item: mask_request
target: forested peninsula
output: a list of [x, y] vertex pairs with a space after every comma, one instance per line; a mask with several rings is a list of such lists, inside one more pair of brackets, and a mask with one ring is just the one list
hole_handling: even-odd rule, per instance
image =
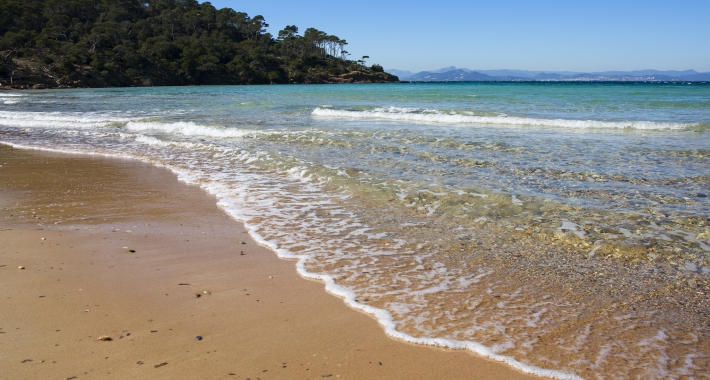
[[381, 65], [366, 66], [367, 56], [357, 60], [348, 59], [345, 40], [310, 27], [301, 33], [295, 25], [288, 25], [275, 36], [265, 31], [268, 26], [263, 16], [253, 16], [227, 8], [217, 9], [208, 2], [191, 0], [0, 0], [0, 88], [54, 88], [189, 85], [322, 83], [397, 82], [398, 78], [383, 71]]

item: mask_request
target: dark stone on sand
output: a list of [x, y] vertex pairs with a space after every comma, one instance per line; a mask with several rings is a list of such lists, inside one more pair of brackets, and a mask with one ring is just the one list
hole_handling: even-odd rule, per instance
[[199, 336], [195, 336], [195, 339], [199, 341], [200, 341], [204, 338], [202, 336], [198, 335]]

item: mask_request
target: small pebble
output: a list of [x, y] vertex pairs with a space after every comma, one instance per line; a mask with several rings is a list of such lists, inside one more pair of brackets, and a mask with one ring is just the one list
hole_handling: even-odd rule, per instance
[[96, 340], [103, 341], [109, 341], [113, 340], [110, 336], [104, 335], [102, 336], [101, 336]]
[[18, 269], [23, 270], [26, 268], [23, 266], [19, 266]]
[[207, 290], [204, 290], [203, 293], [208, 295], [212, 293], [211, 292]]
[[198, 335], [199, 336], [195, 336], [195, 339], [199, 341], [201, 341], [203, 339], [202, 336]]
[[46, 238], [42, 237], [41, 240], [46, 240]]
[[273, 279], [273, 276], [269, 276], [269, 279]]
[[198, 298], [202, 297], [201, 296], [201, 294], [197, 293], [195, 293], [195, 297]]
[[247, 243], [243, 241], [239, 242], [242, 244], [246, 244]]

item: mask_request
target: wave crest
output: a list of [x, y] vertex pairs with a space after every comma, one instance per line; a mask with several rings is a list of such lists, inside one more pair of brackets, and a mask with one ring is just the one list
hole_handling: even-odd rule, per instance
[[127, 118], [115, 117], [108, 115], [100, 115], [88, 113], [36, 112], [14, 112], [0, 111], [0, 125], [25, 128], [97, 128], [110, 126], [116, 123], [122, 123], [131, 120]]
[[147, 122], [137, 122], [131, 121], [126, 124], [126, 129], [133, 131], [144, 131], [151, 130], [160, 131], [168, 133], [175, 133], [190, 136], [225, 137], [243, 137], [248, 133], [241, 129], [199, 125], [192, 122], [177, 122], [169, 123]]
[[555, 127], [579, 129], [624, 129], [628, 128], [642, 130], [682, 130], [692, 126], [694, 124], [667, 122], [639, 121], [610, 121], [555, 119], [544, 119], [508, 116], [480, 116], [468, 114], [409, 108], [389, 107], [375, 108], [371, 110], [358, 111], [317, 107], [312, 112], [312, 116], [339, 118], [364, 119], [375, 119], [424, 123], [469, 124], [487, 124], [533, 126]]

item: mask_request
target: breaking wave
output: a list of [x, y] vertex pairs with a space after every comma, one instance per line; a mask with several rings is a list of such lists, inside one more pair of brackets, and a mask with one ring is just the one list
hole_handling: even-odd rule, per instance
[[376, 119], [422, 123], [469, 124], [487, 124], [533, 126], [553, 127], [579, 129], [627, 129], [650, 130], [682, 130], [693, 126], [695, 124], [667, 122], [639, 121], [609, 121], [587, 120], [549, 119], [508, 116], [504, 115], [494, 116], [479, 116], [470, 112], [464, 113], [445, 112], [437, 110], [393, 107], [384, 107], [367, 110], [349, 110], [317, 107], [312, 112], [312, 116], [323, 117], [359, 119]]

